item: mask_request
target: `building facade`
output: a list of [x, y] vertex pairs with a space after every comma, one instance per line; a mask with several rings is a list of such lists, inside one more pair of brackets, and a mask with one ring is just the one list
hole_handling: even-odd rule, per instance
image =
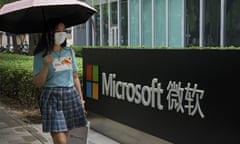
[[74, 27], [73, 36], [73, 45], [102, 46], [140, 46], [148, 48], [158, 48], [162, 47], [177, 48], [190, 47], [194, 46], [207, 47], [215, 47], [240, 46], [240, 13], [238, 7], [240, 0], [84, 0], [89, 4], [96, 8], [97, 12], [85, 25], [81, 25]]

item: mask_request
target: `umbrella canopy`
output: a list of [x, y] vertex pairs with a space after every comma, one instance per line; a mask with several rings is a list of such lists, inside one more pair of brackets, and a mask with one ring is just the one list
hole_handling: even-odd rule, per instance
[[66, 27], [68, 27], [83, 23], [84, 23], [97, 11], [87, 4], [83, 2], [76, 0], [21, 0], [15, 2], [9, 3], [3, 6], [0, 10], [0, 30], [2, 31], [9, 32], [17, 34], [26, 33], [37, 33], [45, 31], [45, 25], [48, 20], [52, 18], [60, 18], [64, 22]]

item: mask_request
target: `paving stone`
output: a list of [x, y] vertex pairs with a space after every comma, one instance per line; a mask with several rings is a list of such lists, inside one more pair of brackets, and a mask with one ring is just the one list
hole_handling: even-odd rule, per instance
[[[40, 124], [27, 124], [25, 123], [19, 118], [15, 115], [9, 111], [9, 109], [4, 107], [2, 103], [0, 101], [0, 144], [53, 144], [52, 139], [50, 133], [43, 133], [42, 130], [42, 125]], [[88, 144], [120, 144], [116, 142], [115, 142], [111, 139], [107, 137], [102, 135], [94, 130], [90, 129], [89, 134], [88, 140]]]
[[25, 132], [26, 130], [22, 128], [16, 128], [15, 131], [20, 132]]
[[23, 139], [28, 142], [32, 142], [37, 140], [35, 137], [31, 136], [22, 136]]
[[11, 144], [29, 144], [31, 143], [26, 143], [24, 140], [19, 138], [20, 139], [13, 140], [9, 140], [8, 143]]
[[0, 130], [0, 135], [11, 135], [16, 134], [12, 131], [8, 131], [10, 130], [1, 129], [3, 130]]
[[0, 122], [0, 129], [7, 128], [8, 126], [6, 123], [2, 122]]

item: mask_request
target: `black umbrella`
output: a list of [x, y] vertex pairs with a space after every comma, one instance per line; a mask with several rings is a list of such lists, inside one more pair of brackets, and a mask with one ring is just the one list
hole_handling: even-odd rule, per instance
[[26, 33], [35, 33], [44, 32], [46, 23], [49, 19], [56, 18], [61, 19], [64, 23], [66, 27], [68, 27], [83, 23], [84, 23], [97, 11], [87, 4], [83, 2], [76, 0], [22, 0], [6, 4], [0, 9], [0, 30], [2, 31], [9, 32], [17, 34]]

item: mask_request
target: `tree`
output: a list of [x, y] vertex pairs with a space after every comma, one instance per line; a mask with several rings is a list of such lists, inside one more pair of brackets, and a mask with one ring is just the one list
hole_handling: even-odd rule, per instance
[[41, 38], [41, 34], [39, 33], [35, 33], [37, 34], [30, 34], [29, 37], [29, 55], [33, 55], [34, 50], [36, 47], [40, 38]]

